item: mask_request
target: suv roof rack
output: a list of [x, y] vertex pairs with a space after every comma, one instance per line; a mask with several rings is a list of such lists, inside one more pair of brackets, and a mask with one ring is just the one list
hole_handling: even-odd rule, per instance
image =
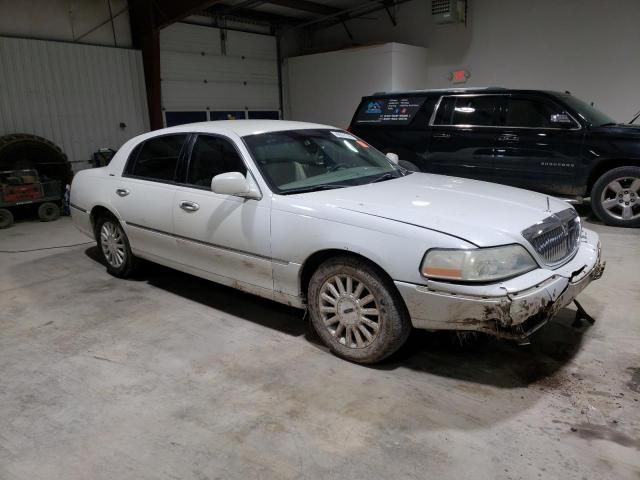
[[507, 88], [498, 86], [488, 86], [484, 87], [455, 87], [449, 88], [427, 89], [421, 89], [409, 90], [386, 92], [387, 91], [375, 92], [372, 94], [374, 95], [410, 93], [446, 92], [459, 91], [467, 91], [490, 90], [507, 90]]

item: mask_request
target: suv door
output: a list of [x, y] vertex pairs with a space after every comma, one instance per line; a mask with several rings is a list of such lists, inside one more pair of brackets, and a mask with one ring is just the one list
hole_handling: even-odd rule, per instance
[[486, 180], [491, 178], [493, 170], [493, 150], [498, 127], [496, 126], [503, 96], [488, 94], [462, 94], [441, 97], [435, 112], [430, 121], [431, 126], [427, 157], [427, 168], [429, 172]]
[[500, 122], [501, 126], [495, 138], [496, 144], [494, 163], [495, 181], [501, 183], [530, 189], [552, 194], [573, 195], [578, 193], [577, 179], [579, 172], [584, 133], [581, 126], [560, 104], [541, 96], [516, 94], [508, 96]]
[[171, 134], [151, 138], [136, 146], [129, 157], [122, 176], [114, 182], [114, 190], [112, 194], [112, 202], [121, 218], [133, 252], [146, 257], [157, 257], [161, 259], [175, 260], [175, 240], [171, 235], [173, 231], [173, 199], [175, 192], [175, 181], [180, 157], [187, 142], [188, 134]]
[[201, 272], [209, 273], [222, 283], [237, 281], [271, 290], [273, 286], [270, 240], [270, 198], [250, 199], [214, 193], [211, 189], [211, 179], [218, 174], [238, 171], [245, 175], [251, 175], [237, 147], [231, 139], [221, 136], [206, 134], [199, 134], [192, 139], [185, 175], [176, 189], [173, 211], [179, 262]]

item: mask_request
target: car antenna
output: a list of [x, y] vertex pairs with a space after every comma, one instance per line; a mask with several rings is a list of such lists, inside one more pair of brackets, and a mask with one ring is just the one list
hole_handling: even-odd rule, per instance
[[629, 124], [633, 124], [640, 116], [640, 112], [639, 110], [636, 114], [629, 123]]
[[550, 200], [548, 195], [546, 198], [547, 204], [547, 208], [546, 212], [551, 212], [550, 204]]

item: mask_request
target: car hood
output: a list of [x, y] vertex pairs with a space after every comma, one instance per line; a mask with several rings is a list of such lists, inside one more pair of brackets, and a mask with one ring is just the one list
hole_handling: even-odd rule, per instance
[[449, 234], [480, 246], [488, 246], [512, 243], [526, 243], [521, 235], [522, 231], [554, 213], [570, 208], [569, 204], [556, 198], [529, 191], [481, 181], [432, 174], [415, 173], [401, 178], [359, 186], [297, 195], [294, 197], [305, 197], [310, 200], [323, 202], [325, 207], [338, 208], [400, 222]]

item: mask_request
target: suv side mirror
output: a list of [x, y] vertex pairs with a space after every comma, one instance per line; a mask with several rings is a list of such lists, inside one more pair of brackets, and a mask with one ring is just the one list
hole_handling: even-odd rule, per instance
[[558, 124], [564, 126], [571, 126], [573, 123], [572, 119], [566, 114], [562, 113], [564, 114], [552, 114], [550, 118], [550, 122], [553, 124]]
[[237, 196], [247, 198], [260, 198], [260, 195], [243, 174], [239, 172], [229, 172], [213, 176], [211, 183], [211, 189], [214, 193]]
[[399, 157], [397, 154], [390, 152], [386, 154], [386, 157], [393, 163], [397, 165], [399, 161]]

